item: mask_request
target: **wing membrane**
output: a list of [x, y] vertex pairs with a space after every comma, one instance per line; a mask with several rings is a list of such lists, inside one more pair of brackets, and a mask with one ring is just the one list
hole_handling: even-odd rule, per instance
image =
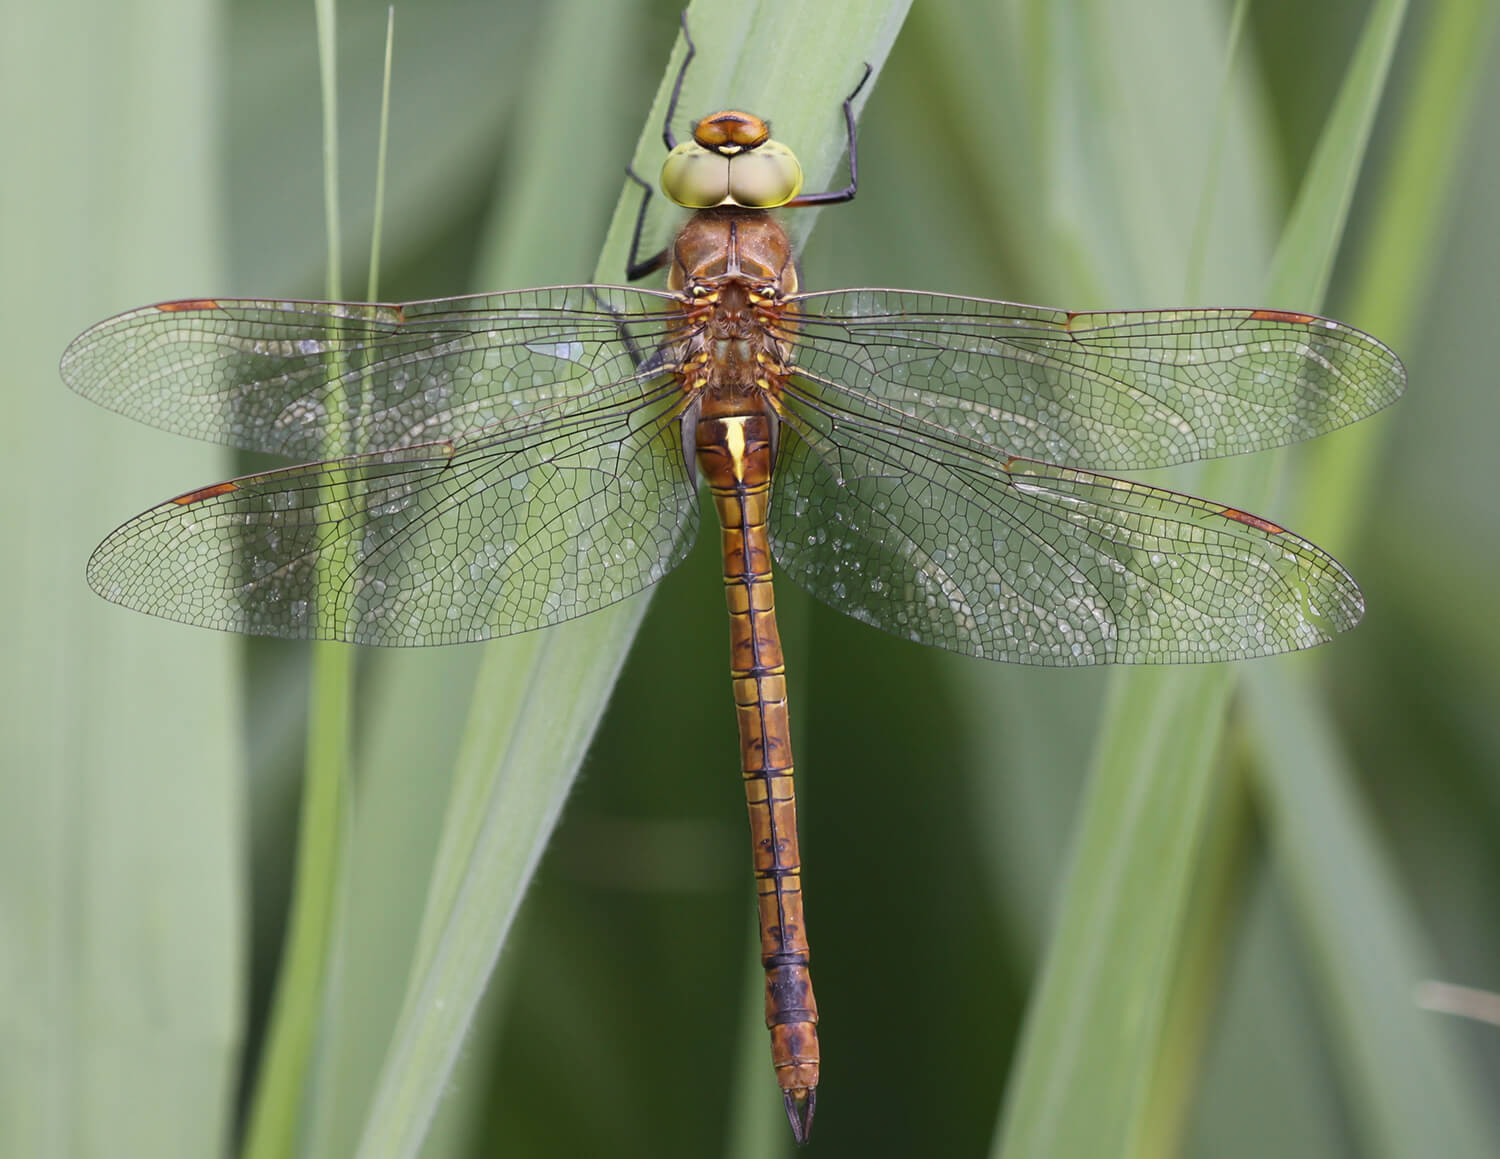
[[1007, 458], [933, 427], [924, 435], [871, 422], [857, 411], [842, 411], [813, 387], [795, 382], [782, 398], [782, 431], [769, 518], [778, 566], [821, 600], [856, 618], [911, 640], [989, 659], [1058, 666], [1231, 660], [1317, 645], [1358, 622], [1364, 610], [1359, 588], [1337, 562], [1313, 545], [1263, 520], [1221, 505], [1145, 485], [1034, 461]]
[[98, 547], [88, 566], [88, 580], [101, 595], [132, 608], [196, 625], [254, 634], [388, 645], [424, 645], [480, 640], [554, 624], [606, 606], [651, 585], [683, 559], [697, 531], [697, 493], [685, 470], [676, 415], [682, 400], [670, 383], [647, 393], [631, 382], [585, 404], [559, 405], [478, 436], [273, 471], [201, 489], [161, 504], [118, 528]]
[[1373, 413], [1399, 398], [1406, 377], [1399, 359], [1378, 341], [1340, 322], [1278, 311], [1235, 309], [1078, 313], [979, 299], [885, 289], [856, 289], [798, 296], [794, 364], [843, 408], [916, 429], [939, 425], [1001, 457], [1012, 455], [1108, 471], [1145, 469], [1279, 446], [1330, 431]]
[[145, 307], [111, 318], [80, 335], [64, 352], [60, 373], [73, 390], [107, 407], [159, 428], [214, 442], [301, 459], [327, 459], [331, 446], [344, 452], [386, 450], [468, 436], [526, 416], [563, 398], [582, 396], [631, 377], [660, 373], [658, 348], [677, 315], [678, 303], [671, 295], [607, 286], [566, 286], [396, 305], [260, 300], [187, 301]]
[[[1268, 522], [1210, 502], [1073, 468], [1139, 469], [1281, 445], [1350, 423], [1395, 400], [1405, 384], [1401, 362], [1379, 342], [1335, 321], [1279, 311], [1214, 309], [1081, 314], [954, 296], [876, 289], [800, 295], [785, 324], [795, 373], [778, 404], [784, 422], [771, 514], [780, 566], [829, 604], [894, 633], [967, 654], [1050, 665], [1236, 659], [1308, 646], [1356, 623], [1364, 606], [1354, 581], [1321, 550]], [[113, 532], [90, 561], [89, 580], [106, 597], [158, 615], [235, 631], [383, 644], [427, 644], [480, 639], [552, 624], [604, 606], [649, 585], [683, 558], [698, 512], [677, 423], [684, 401], [672, 379], [686, 307], [672, 295], [608, 286], [571, 286], [397, 305], [229, 300], [168, 303], [123, 314], [84, 333], [63, 355], [63, 377], [81, 394], [161, 428], [251, 449], [317, 459], [337, 449], [377, 451], [210, 486], [159, 506]]]

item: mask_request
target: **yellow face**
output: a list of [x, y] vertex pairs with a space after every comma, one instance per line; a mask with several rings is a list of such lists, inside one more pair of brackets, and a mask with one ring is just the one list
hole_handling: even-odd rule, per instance
[[662, 190], [672, 201], [687, 208], [700, 209], [726, 205], [765, 210], [790, 203], [800, 191], [803, 179], [801, 166], [790, 149], [769, 137], [769, 128], [759, 117], [728, 110], [702, 119], [695, 127], [693, 140], [676, 145], [664, 162], [661, 178]]

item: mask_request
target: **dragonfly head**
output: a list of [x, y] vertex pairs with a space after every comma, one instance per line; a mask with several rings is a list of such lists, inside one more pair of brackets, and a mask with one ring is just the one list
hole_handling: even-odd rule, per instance
[[694, 209], [728, 206], [765, 210], [787, 204], [801, 191], [803, 176], [800, 164], [791, 150], [771, 137], [768, 123], [746, 112], [727, 110], [706, 116], [695, 124], [692, 140], [679, 143], [667, 156], [660, 179], [665, 194], [677, 204]]

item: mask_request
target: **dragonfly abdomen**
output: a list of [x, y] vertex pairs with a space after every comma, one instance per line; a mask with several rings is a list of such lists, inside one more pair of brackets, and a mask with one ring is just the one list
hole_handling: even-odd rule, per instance
[[795, 1136], [804, 1141], [812, 1122], [819, 1065], [816, 1006], [809, 971], [809, 951], [803, 917], [793, 769], [788, 720], [784, 661], [776, 621], [766, 520], [772, 461], [772, 418], [759, 410], [746, 414], [718, 414], [698, 420], [697, 456], [720, 518], [727, 603], [731, 622], [731, 669], [739, 726], [743, 776], [750, 824], [763, 964], [766, 975], [766, 1024], [771, 1033], [773, 1061]]

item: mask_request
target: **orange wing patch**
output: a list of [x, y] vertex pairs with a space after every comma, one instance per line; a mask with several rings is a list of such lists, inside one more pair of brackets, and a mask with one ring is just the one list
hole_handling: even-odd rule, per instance
[[167, 302], [156, 304], [155, 308], [165, 312], [172, 312], [198, 310], [210, 310], [219, 308], [219, 304], [216, 300], [208, 299], [188, 299]]
[[170, 501], [175, 504], [185, 506], [238, 490], [237, 484], [230, 482], [223, 482], [195, 490], [179, 496]]
[[1282, 534], [1286, 532], [1284, 528], [1256, 515], [1235, 508], [1223, 508], [1219, 514], [1269, 534]]
[[1317, 316], [1308, 314], [1270, 309], [1254, 309], [1249, 316], [1253, 320], [1262, 320], [1283, 322], [1297, 324], [1308, 324], [1317, 320]]

